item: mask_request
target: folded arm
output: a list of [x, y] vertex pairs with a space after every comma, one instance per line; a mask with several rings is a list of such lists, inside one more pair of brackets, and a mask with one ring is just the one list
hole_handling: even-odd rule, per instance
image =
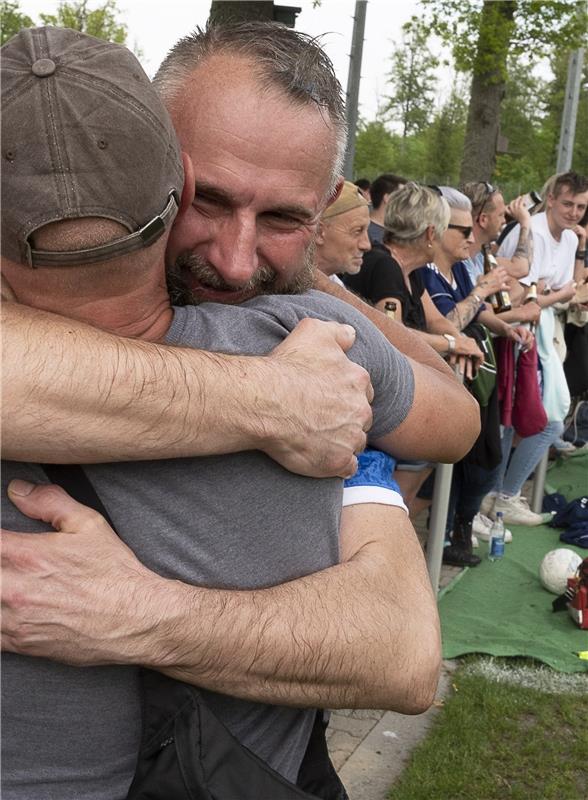
[[[412, 407], [404, 422], [388, 435], [373, 443], [377, 447], [399, 458], [410, 459], [422, 459], [447, 463], [458, 461], [468, 452], [479, 434], [479, 407], [476, 401], [456, 378], [452, 370], [434, 350], [419, 337], [418, 333], [391, 319], [356, 296], [325, 278], [317, 277], [317, 288], [328, 291], [353, 305], [372, 321], [395, 347], [409, 357], [415, 380], [415, 390]], [[435, 430], [435, 437], [423, 436], [423, 431]]]
[[362, 449], [371, 419], [371, 389], [367, 373], [344, 355], [355, 337], [351, 327], [305, 319], [289, 337], [267, 357], [236, 357], [125, 339], [68, 319], [11, 303], [2, 304], [3, 457], [17, 460], [68, 463], [85, 463], [205, 455], [260, 448], [291, 471], [319, 477], [351, 474], [356, 467], [354, 453]]
[[57, 487], [36, 487], [29, 495], [18, 482], [9, 495], [23, 513], [49, 523], [60, 532], [39, 535], [3, 533], [2, 649], [78, 665], [115, 663], [144, 665], [207, 688], [256, 701], [299, 706], [390, 708], [405, 713], [421, 713], [433, 700], [440, 664], [440, 639], [436, 603], [430, 587], [420, 546], [404, 510], [380, 506], [353, 506], [344, 511], [341, 535], [341, 564], [279, 586], [255, 591], [207, 590], [160, 577], [143, 566], [97, 513], [77, 503]]

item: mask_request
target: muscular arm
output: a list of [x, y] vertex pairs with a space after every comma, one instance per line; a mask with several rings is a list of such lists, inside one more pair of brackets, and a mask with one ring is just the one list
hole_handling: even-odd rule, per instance
[[141, 664], [206, 688], [257, 701], [300, 706], [388, 708], [407, 713], [421, 713], [433, 700], [440, 663], [440, 641], [438, 617], [421, 550], [405, 512], [384, 506], [352, 507], [344, 511], [341, 535], [341, 564], [279, 586], [251, 592], [205, 589], [162, 578], [146, 569], [96, 512], [81, 506], [56, 487], [37, 487], [28, 495], [9, 494], [20, 510], [32, 517], [43, 519], [61, 532], [42, 535], [3, 533], [2, 649], [77, 664]]
[[292, 471], [318, 476], [351, 474], [356, 466], [353, 451], [361, 449], [372, 414], [365, 395], [370, 391], [368, 375], [343, 354], [353, 341], [353, 332], [345, 326], [306, 320], [267, 358], [232, 357], [121, 338], [70, 320], [10, 303], [2, 304], [3, 387], [2, 421], [3, 457], [19, 460], [71, 463], [134, 460], [232, 452], [245, 449], [261, 449]]
[[[326, 279], [330, 293], [348, 302], [366, 315], [399, 350], [409, 356], [415, 380], [415, 391], [411, 411], [401, 425], [389, 434], [376, 442], [375, 446], [399, 458], [410, 459], [423, 459], [448, 463], [458, 461], [469, 451], [479, 433], [479, 407], [476, 401], [455, 377], [452, 371], [430, 346], [420, 339], [416, 332], [389, 318], [351, 293]], [[422, 431], [435, 429], [435, 438], [423, 437]], [[322, 281], [317, 279], [317, 288], [323, 289]]]
[[315, 288], [335, 296], [351, 305], [362, 313], [378, 328], [395, 347], [410, 358], [447, 376], [452, 376], [452, 372], [442, 359], [439, 359], [435, 351], [420, 338], [416, 332], [393, 320], [351, 292], [329, 280], [323, 273], [315, 271]]

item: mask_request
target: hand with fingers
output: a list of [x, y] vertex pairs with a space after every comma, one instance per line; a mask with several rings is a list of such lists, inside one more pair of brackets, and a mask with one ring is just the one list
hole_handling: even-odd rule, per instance
[[2, 649], [30, 656], [44, 657], [76, 665], [118, 663], [135, 663], [148, 664], [146, 637], [158, 615], [152, 616], [148, 611], [155, 584], [164, 580], [148, 570], [122, 541], [99, 513], [75, 501], [59, 487], [51, 485], [37, 485], [16, 479], [8, 487], [9, 498], [21, 512], [33, 519], [42, 520], [55, 530], [42, 534], [19, 533], [2, 529]]
[[[276, 380], [272, 390], [276, 400], [276, 410], [281, 422], [277, 435], [270, 437], [264, 451], [283, 466], [300, 474], [316, 477], [348, 477], [355, 473], [357, 466], [356, 454], [364, 449], [366, 442], [366, 432], [371, 428], [373, 391], [368, 373], [345, 355], [355, 340], [355, 330], [349, 325], [305, 319], [294, 330], [268, 357], [275, 366]], [[291, 413], [283, 414], [283, 407], [289, 408]]]

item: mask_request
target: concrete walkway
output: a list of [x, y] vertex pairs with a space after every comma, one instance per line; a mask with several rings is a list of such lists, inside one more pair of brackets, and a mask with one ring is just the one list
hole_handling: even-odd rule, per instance
[[456, 662], [444, 662], [436, 700], [428, 711], [418, 716], [408, 716], [389, 711], [363, 710], [340, 710], [332, 713], [327, 736], [331, 758], [349, 794], [350, 800], [385, 800], [390, 787], [402, 772], [413, 749], [425, 736], [451, 685], [451, 674]]

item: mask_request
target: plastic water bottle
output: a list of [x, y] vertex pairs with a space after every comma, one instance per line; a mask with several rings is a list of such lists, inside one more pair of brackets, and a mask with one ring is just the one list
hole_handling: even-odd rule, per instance
[[491, 561], [495, 561], [504, 558], [505, 538], [503, 516], [502, 512], [497, 512], [496, 519], [491, 528], [489, 542], [488, 557]]

